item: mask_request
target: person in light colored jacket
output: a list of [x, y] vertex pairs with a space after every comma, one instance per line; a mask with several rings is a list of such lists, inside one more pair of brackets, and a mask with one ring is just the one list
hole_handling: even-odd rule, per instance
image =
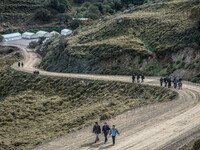
[[115, 127], [115, 125], [113, 125], [112, 129], [110, 131], [110, 135], [112, 135], [113, 145], [114, 147], [115, 143], [115, 138], [117, 134], [120, 135], [118, 131]]

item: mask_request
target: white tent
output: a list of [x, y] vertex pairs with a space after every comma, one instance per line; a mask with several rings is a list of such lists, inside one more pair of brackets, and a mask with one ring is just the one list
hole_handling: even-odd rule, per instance
[[31, 32], [26, 32], [22, 34], [22, 38], [29, 39], [36, 39], [40, 37], [38, 35]]
[[53, 31], [50, 33], [52, 36], [59, 35], [59, 33], [55, 31]]
[[14, 40], [17, 40], [22, 38], [21, 34], [17, 32], [17, 33], [6, 34], [2, 35], [4, 37], [3, 42]]
[[67, 36], [68, 35], [72, 34], [72, 31], [68, 29], [64, 29], [61, 31], [61, 35]]
[[52, 36], [51, 35], [49, 32], [43, 31], [38, 31], [36, 34], [40, 37], [44, 37], [48, 38]]

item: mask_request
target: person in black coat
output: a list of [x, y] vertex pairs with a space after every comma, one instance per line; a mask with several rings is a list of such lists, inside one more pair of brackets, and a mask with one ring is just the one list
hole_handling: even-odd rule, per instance
[[109, 133], [110, 129], [109, 125], [105, 122], [103, 127], [102, 128], [102, 132], [104, 133], [105, 139], [105, 145], [107, 141], [107, 137]]
[[164, 79], [165, 87], [167, 87], [167, 85], [168, 81], [166, 77]]
[[135, 75], [132, 75], [132, 83], [136, 82], [135, 81]]
[[98, 122], [95, 122], [95, 124], [93, 128], [93, 133], [95, 133], [96, 134], [95, 143], [98, 141], [99, 141], [99, 135], [101, 132], [101, 128], [98, 124]]
[[160, 85], [162, 86], [164, 80], [161, 76], [160, 81]]
[[140, 75], [137, 75], [137, 83], [141, 82], [139, 81], [140, 79]]
[[145, 75], [141, 75], [142, 82], [144, 82], [145, 77], [143, 76]]
[[168, 77], [168, 88], [171, 88], [171, 82], [172, 82], [170, 77], [169, 79]]

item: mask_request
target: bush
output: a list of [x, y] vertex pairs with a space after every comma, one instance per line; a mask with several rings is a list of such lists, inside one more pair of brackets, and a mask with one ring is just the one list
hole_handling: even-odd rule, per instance
[[42, 21], [49, 21], [51, 17], [51, 14], [49, 10], [42, 8], [40, 9], [38, 9], [35, 14], [34, 17], [34, 18], [39, 20]]
[[48, 7], [57, 11], [61, 13], [64, 13], [68, 8], [69, 10], [70, 5], [69, 7], [69, 2], [66, 0], [50, 0], [47, 5]]

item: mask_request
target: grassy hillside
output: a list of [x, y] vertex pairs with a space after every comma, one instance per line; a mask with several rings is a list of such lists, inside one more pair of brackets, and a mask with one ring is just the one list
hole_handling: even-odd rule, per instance
[[154, 3], [148, 3], [141, 6], [134, 7], [126, 12], [120, 13], [113, 16], [107, 17], [85, 28], [80, 28], [75, 31], [73, 36], [67, 37], [65, 42], [68, 45], [63, 48], [61, 40], [59, 38], [46, 44], [44, 48], [37, 51], [44, 57], [41, 67], [47, 70], [62, 72], [75, 72], [92, 73], [115, 74], [122, 74], [143, 73], [147, 75], [169, 75], [173, 73], [177, 70], [184, 69], [184, 73], [180, 73], [183, 77], [187, 79], [192, 76], [196, 76], [200, 73], [197, 67], [193, 65], [198, 59], [200, 55], [199, 43], [200, 33], [198, 29], [196, 29], [193, 23], [190, 19], [190, 12], [193, 7], [199, 3], [195, 0], [167, 0]]
[[5, 149], [14, 150], [22, 149], [32, 147], [43, 142], [67, 133], [71, 130], [79, 129], [86, 125], [90, 124], [97, 120], [102, 120], [110, 118], [112, 116], [129, 109], [157, 102], [173, 100], [176, 95], [177, 94], [166, 89], [149, 86], [144, 86], [140, 87], [137, 85], [125, 83], [82, 80], [76, 79], [59, 78], [45, 77], [22, 73], [14, 70], [8, 67], [14, 62], [20, 59], [21, 56], [17, 53], [8, 55], [3, 54], [0, 57], [0, 81], [0, 146]]

